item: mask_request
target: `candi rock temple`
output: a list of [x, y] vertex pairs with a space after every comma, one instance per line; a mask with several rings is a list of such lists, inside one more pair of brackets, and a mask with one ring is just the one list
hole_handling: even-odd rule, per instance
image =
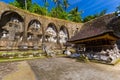
[[8, 50], [13, 49], [13, 50], [22, 49], [41, 49], [43, 43], [44, 44], [48, 44], [46, 45], [53, 44], [53, 45], [56, 49], [65, 48], [65, 45], [70, 44], [74, 45], [78, 53], [83, 53], [90, 59], [104, 60], [108, 61], [112, 61], [120, 58], [120, 53], [119, 48], [120, 40], [119, 42], [120, 36], [120, 16], [113, 13], [105, 15], [85, 23], [77, 23], [64, 20], [60, 19], [43, 16], [32, 13], [29, 12], [0, 2], [0, 51], [4, 50]]
[[76, 23], [59, 19], [55, 18], [48, 17], [39, 15], [17, 8], [10, 5], [5, 4], [1, 2], [0, 3], [0, 50], [17, 49], [41, 49], [42, 42], [49, 45], [50, 43], [54, 44], [54, 47], [62, 46], [60, 47], [64, 48], [64, 45], [71, 36], [73, 36], [76, 30], [76, 28], [80, 28], [82, 24], [83, 23]]

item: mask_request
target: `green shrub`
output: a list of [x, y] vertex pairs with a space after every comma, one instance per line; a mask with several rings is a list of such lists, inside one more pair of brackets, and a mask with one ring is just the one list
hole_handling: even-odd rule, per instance
[[88, 57], [83, 54], [78, 58], [79, 60], [80, 61], [85, 62], [89, 62], [89, 61]]

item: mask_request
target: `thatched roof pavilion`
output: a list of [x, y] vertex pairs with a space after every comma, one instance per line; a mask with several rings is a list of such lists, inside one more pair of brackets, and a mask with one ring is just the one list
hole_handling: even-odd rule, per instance
[[103, 49], [111, 49], [116, 42], [118, 39], [119, 41], [120, 35], [120, 17], [119, 17], [114, 14], [108, 14], [90, 21], [84, 24], [81, 29], [77, 34], [70, 38], [68, 42], [75, 44], [84, 45], [86, 45], [84, 46], [88, 49], [86, 50], [101, 51]]
[[110, 62], [115, 60], [119, 58], [120, 58], [120, 52], [119, 50], [116, 42], [120, 39], [120, 17], [115, 15], [116, 14], [108, 14], [90, 21], [84, 24], [81, 29], [77, 34], [70, 38], [68, 42], [76, 45], [76, 48], [79, 53], [80, 53], [81, 50], [87, 55], [89, 59], [96, 59], [101, 60], [108, 61]]
[[118, 30], [119, 32], [119, 29], [120, 25], [117, 24], [120, 24], [119, 21], [120, 23], [119, 17], [117, 17], [113, 14], [108, 14], [110, 15], [106, 15], [93, 20], [88, 22], [83, 25], [81, 29], [75, 36], [71, 37], [68, 42], [75, 43], [82, 43], [88, 41], [99, 39], [103, 38], [106, 39], [115, 40], [119, 38], [120, 36]]

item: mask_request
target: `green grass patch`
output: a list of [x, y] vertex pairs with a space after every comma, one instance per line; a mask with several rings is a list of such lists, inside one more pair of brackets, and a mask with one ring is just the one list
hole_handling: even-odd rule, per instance
[[24, 58], [11, 58], [13, 59], [5, 58], [0, 58], [0, 62], [7, 62], [20, 61], [28, 60], [35, 59], [43, 59], [47, 57], [45, 56], [39, 56], [41, 57], [36, 57], [28, 58], [30, 57]]
[[[42, 50], [35, 50], [37, 51], [33, 50], [28, 50], [30, 51], [4, 51], [0, 52], [0, 55], [4, 54], [4, 53], [9, 55], [7, 58], [6, 56], [4, 57], [1, 56], [0, 58], [0, 62], [5, 62], [18, 61], [27, 60], [36, 59], [40, 59], [47, 58], [49, 57], [45, 55], [47, 54], [44, 54]], [[56, 54], [55, 57], [62, 57], [67, 55], [63, 54], [58, 50], [57, 53], [59, 52], [61, 54]], [[40, 56], [34, 56], [33, 53], [39, 53], [42, 55]], [[19, 57], [18, 54], [20, 54], [24, 57]], [[31, 57], [28, 55], [33, 55], [33, 57]], [[15, 55], [12, 55], [13, 54]], [[11, 57], [13, 58], [10, 58]]]
[[60, 57], [65, 57], [67, 55], [63, 54], [58, 54], [55, 56]]
[[120, 62], [120, 58], [116, 60], [111, 63], [113, 65], [115, 65]]
[[92, 62], [104, 64], [109, 65], [115, 65], [120, 62], [120, 59], [118, 59], [110, 63], [105, 61], [93, 60], [89, 60]]
[[112, 65], [111, 63], [108, 63], [105, 61], [93, 60], [89, 60], [92, 62], [103, 64]]
[[81, 57], [76, 58], [78, 62], [89, 62], [89, 61], [88, 57], [87, 57], [83, 55], [79, 56]]
[[5, 53], [10, 54], [12, 54], [19, 53], [17, 54], [22, 53], [32, 53], [37, 52], [42, 53], [44, 51], [40, 50], [34, 50], [22, 51], [16, 50], [18, 51], [1, 51], [0, 54]]

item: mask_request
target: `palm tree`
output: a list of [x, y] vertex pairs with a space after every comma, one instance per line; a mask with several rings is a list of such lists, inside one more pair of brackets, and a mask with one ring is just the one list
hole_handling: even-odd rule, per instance
[[63, 0], [63, 6], [65, 10], [66, 12], [66, 10], [69, 6], [70, 5], [68, 1], [69, 0]]
[[77, 22], [81, 22], [82, 20], [80, 15], [82, 12], [83, 11], [79, 12], [78, 10], [78, 7], [77, 7], [73, 9], [69, 12], [69, 19], [72, 21]]
[[94, 15], [89, 15], [91, 16], [86, 16], [83, 20], [83, 22], [86, 22], [91, 20], [97, 17]]
[[86, 16], [83, 20], [83, 22], [86, 22], [96, 18], [102, 16], [106, 14], [107, 10], [105, 10], [107, 9], [103, 10], [99, 13], [97, 13], [93, 15]]
[[[32, 4], [32, 0], [14, 0], [14, 1], [9, 3], [10, 4], [19, 8], [25, 9], [26, 7], [25, 7], [25, 4], [27, 5], [27, 8], [29, 10], [30, 7], [31, 7]], [[25, 3], [26, 2], [26, 3]]]
[[49, 7], [49, 4], [47, 0], [43, 0], [44, 4], [44, 5], [46, 8]]
[[53, 0], [53, 1], [55, 4], [57, 8], [60, 4], [61, 6], [61, 0]]
[[120, 16], [120, 5], [116, 7], [115, 15], [118, 16]]
[[102, 16], [106, 14], [107, 10], [108, 9], [106, 9], [102, 10], [99, 14], [99, 16]]
[[120, 5], [115, 8], [117, 9], [115, 10], [120, 11]]
[[39, 6], [39, 5], [35, 3], [33, 4], [32, 4], [29, 10], [31, 12], [43, 15], [46, 15], [47, 11], [48, 10], [44, 7]]
[[48, 0], [43, 0], [44, 4], [44, 9], [45, 7], [46, 11], [45, 15], [48, 15], [48, 9], [49, 5]]
[[55, 7], [53, 9], [52, 7], [51, 14], [49, 14], [53, 17], [54, 17], [58, 18], [59, 16], [59, 12], [63, 11], [62, 10], [61, 6], [62, 7], [61, 3], [62, 5], [61, 0], [51, 0], [55, 3]]

